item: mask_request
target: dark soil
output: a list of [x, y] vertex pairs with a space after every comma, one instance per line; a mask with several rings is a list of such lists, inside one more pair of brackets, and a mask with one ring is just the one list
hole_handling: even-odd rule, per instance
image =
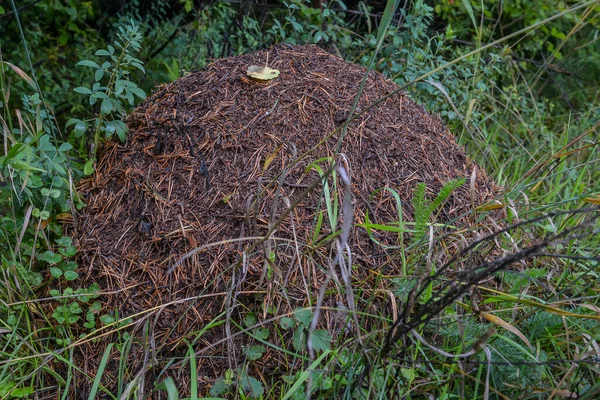
[[[102, 297], [106, 311], [117, 310], [120, 317], [133, 316], [137, 343], [131, 351], [131, 374], [165, 356], [187, 352], [183, 339], [193, 342], [198, 331], [233, 304], [238, 305], [231, 317], [236, 322], [250, 309], [261, 320], [270, 317], [266, 309], [275, 305], [278, 315], [313, 303], [337, 252], [325, 205], [322, 182], [307, 194], [307, 188], [319, 179], [316, 164], [325, 172], [333, 159], [345, 168], [351, 180], [355, 224], [370, 222], [397, 223], [399, 210], [392, 189], [400, 196], [404, 221], [413, 221], [411, 199], [416, 183], [425, 182], [432, 198], [448, 180], [465, 177], [468, 181], [449, 197], [435, 222], [453, 221], [454, 225], [469, 226], [467, 215], [473, 206], [489, 200], [497, 188], [457, 145], [444, 124], [400, 92], [369, 109], [371, 104], [397, 90], [397, 86], [379, 73], [370, 72], [357, 108], [360, 115], [350, 124], [339, 152], [335, 152], [341, 125], [346, 121], [366, 69], [349, 63], [314, 46], [279, 46], [264, 51], [214, 62], [205, 69], [161, 87], [128, 117], [130, 132], [127, 144], [108, 143], [99, 158], [96, 175], [81, 185], [88, 206], [78, 218], [76, 236], [87, 283], [98, 282], [103, 290], [115, 293]], [[378, 230], [371, 239], [364, 228], [355, 225], [348, 240], [353, 260], [353, 282], [367, 292], [377, 289], [373, 275], [398, 275], [402, 269], [396, 252], [382, 246], [398, 245], [398, 235]], [[244, 360], [240, 345], [248, 338], [243, 334], [227, 344], [224, 324], [206, 331], [194, 345], [202, 361], [199, 374], [209, 383], [231, 365]], [[269, 82], [251, 81], [244, 76], [248, 65], [265, 65], [281, 70], [279, 78]], [[287, 370], [282, 356], [271, 351], [252, 366], [263, 371]], [[298, 204], [274, 231], [272, 240], [256, 245], [259, 240], [243, 238], [264, 236], [295, 200]], [[102, 351], [98, 343], [83, 348], [91, 374]], [[343, 185], [338, 173], [335, 183], [330, 176], [328, 187], [341, 202]], [[323, 327], [335, 332], [336, 317], [324, 313]], [[326, 304], [345, 303], [343, 295], [328, 296]], [[143, 341], [145, 322], [153, 340]], [[476, 183], [468, 182], [475, 167]], [[318, 233], [319, 213], [324, 220]], [[231, 333], [239, 332], [232, 324]]]

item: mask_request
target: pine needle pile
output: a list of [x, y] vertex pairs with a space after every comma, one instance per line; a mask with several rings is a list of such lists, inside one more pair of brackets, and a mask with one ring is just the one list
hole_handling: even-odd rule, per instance
[[[325, 281], [333, 289], [338, 283], [326, 279], [337, 253], [336, 246], [344, 220], [349, 218], [342, 213], [344, 183], [338, 170], [330, 171], [333, 164], [343, 167], [351, 182], [353, 217], [347, 244], [352, 253], [352, 283], [369, 295], [378, 289], [376, 276], [401, 274], [402, 265], [396, 252], [389, 250], [399, 243], [399, 234], [366, 229], [365, 224], [396, 224], [415, 221], [412, 198], [417, 186], [432, 200], [448, 181], [465, 179], [466, 183], [452, 191], [429, 222], [451, 222], [456, 226], [472, 227], [468, 211], [492, 198], [498, 189], [482, 170], [467, 158], [443, 123], [401, 92], [391, 95], [398, 87], [379, 73], [370, 72], [345, 136], [339, 141], [366, 71], [362, 66], [353, 65], [314, 46], [279, 45], [264, 51], [217, 61], [170, 84], [162, 86], [128, 117], [129, 136], [126, 144], [109, 143], [103, 148], [95, 176], [83, 182], [80, 188], [88, 205], [78, 220], [75, 233], [88, 281], [98, 282], [105, 291], [114, 293], [101, 297], [107, 310], [117, 310], [120, 318], [131, 317], [141, 338], [145, 321], [156, 350], [150, 362], [159, 359], [160, 352], [187, 352], [183, 339], [188, 340], [216, 319], [240, 322], [244, 313], [252, 311], [260, 319], [268, 319], [273, 308], [281, 315], [299, 307], [313, 305]], [[196, 344], [206, 347], [199, 374], [215, 378], [242, 356], [243, 335], [232, 336], [238, 329], [230, 322], [207, 329]], [[281, 72], [276, 79], [262, 82], [246, 77], [249, 65], [266, 65]], [[326, 311], [318, 324], [332, 333], [343, 334], [347, 322]], [[336, 306], [345, 299], [334, 289], [326, 294], [323, 305]], [[272, 355], [264, 366], [270, 371], [285, 363], [282, 353]], [[143, 365], [145, 347], [135, 343], [131, 355]], [[88, 355], [91, 360], [102, 354], [97, 344], [89, 344]]]

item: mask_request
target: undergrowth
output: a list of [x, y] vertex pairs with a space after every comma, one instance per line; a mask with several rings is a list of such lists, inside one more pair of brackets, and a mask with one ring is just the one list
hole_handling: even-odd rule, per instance
[[[597, 1], [558, 3], [547, 1], [514, 4], [444, 0], [431, 7], [423, 0], [415, 0], [402, 7], [394, 0], [379, 8], [358, 1], [352, 10], [340, 0], [322, 3], [320, 8], [301, 0], [290, 0], [285, 6], [237, 8], [225, 1], [201, 7], [188, 0], [174, 6], [161, 1], [150, 7], [132, 1], [124, 14], [95, 18], [103, 12], [91, 3], [71, 1], [64, 4], [41, 2], [23, 10], [0, 7], [0, 17], [14, 29], [2, 39], [0, 64], [2, 151], [0, 155], [0, 247], [2, 270], [0, 281], [0, 398], [56, 397], [163, 398], [214, 396], [233, 398], [549, 398], [597, 398], [600, 394], [598, 307], [599, 244], [598, 81]], [[273, 306], [231, 314], [225, 311], [199, 331], [185, 336], [186, 354], [146, 361], [147, 370], [134, 371], [126, 364], [133, 344], [153, 342], [149, 318], [155, 310], [126, 319], [101, 307], [102, 286], [79, 287], [80, 267], [71, 238], [63, 236], [62, 225], [73, 222], [86, 202], [76, 192], [76, 180], [93, 173], [97, 150], [107, 138], [126, 139], [125, 113], [156, 83], [177, 79], [217, 58], [251, 51], [277, 42], [316, 43], [341, 56], [386, 74], [431, 112], [439, 113], [469, 153], [505, 189], [493, 203], [472, 205], [468, 229], [440, 223], [436, 215], [447, 196], [465, 182], [451, 181], [438, 193], [429, 194], [424, 184], [418, 185], [413, 200], [415, 222], [406, 221], [398, 195], [390, 188], [381, 189], [398, 201], [398, 220], [354, 223], [403, 267], [401, 276], [374, 275], [377, 291], [338, 280], [331, 291], [340, 299], [334, 307], [319, 303], [324, 293], [312, 293], [308, 307], [287, 311]], [[324, 178], [318, 226], [329, 224], [332, 253], [344, 259], [336, 247], [347, 233], [344, 172], [328, 167], [333, 160], [316, 160], [311, 166]], [[212, 328], [224, 326], [247, 341], [241, 361], [215, 380], [197, 375], [206, 347], [204, 337]], [[112, 338], [99, 360], [95, 375], [87, 375], [74, 353], [78, 345]], [[317, 325], [323, 316], [341, 318], [334, 333]], [[397, 243], [387, 247], [376, 240], [378, 231], [397, 234]], [[260, 368], [271, 358], [279, 359], [277, 375], [264, 374]], [[112, 386], [102, 380], [109, 367], [119, 378]], [[272, 251], [269, 273], [281, 269]], [[93, 20], [108, 33], [97, 35], [90, 25]], [[74, 52], [70, 47], [79, 37], [87, 39]]]

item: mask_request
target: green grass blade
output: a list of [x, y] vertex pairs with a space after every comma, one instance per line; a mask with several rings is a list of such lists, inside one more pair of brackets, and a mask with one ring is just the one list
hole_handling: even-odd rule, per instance
[[110, 353], [114, 344], [110, 343], [105, 350], [100, 364], [95, 377], [88, 399], [91, 400], [98, 398], [96, 396], [101, 380], [102, 376], [107, 364]]

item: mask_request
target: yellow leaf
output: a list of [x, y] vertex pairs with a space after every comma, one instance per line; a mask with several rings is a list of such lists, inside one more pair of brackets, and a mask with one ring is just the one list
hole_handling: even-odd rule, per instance
[[280, 70], [270, 68], [265, 66], [264, 67], [253, 65], [248, 67], [247, 71], [247, 75], [252, 78], [263, 81], [267, 81], [272, 80], [278, 77], [280, 73]]
[[513, 333], [517, 336], [533, 351], [535, 350], [527, 338], [516, 328], [509, 323], [494, 315], [486, 312], [481, 312], [480, 315], [489, 322], [500, 326], [509, 331]]
[[488, 211], [492, 210], [501, 209], [505, 207], [505, 204], [496, 202], [492, 202], [494, 203], [490, 203], [482, 205], [478, 207], [477, 206], [477, 211]]
[[274, 152], [267, 157], [264, 164], [263, 168], [263, 172], [267, 170], [269, 166], [273, 161], [281, 149], [283, 145], [283, 143], [281, 143]]
[[589, 196], [582, 198], [582, 200], [595, 204], [600, 204], [600, 195], [591, 195], [593, 196]]
[[543, 180], [541, 180], [529, 190], [531, 191], [529, 192], [534, 193], [539, 189], [543, 182]]

